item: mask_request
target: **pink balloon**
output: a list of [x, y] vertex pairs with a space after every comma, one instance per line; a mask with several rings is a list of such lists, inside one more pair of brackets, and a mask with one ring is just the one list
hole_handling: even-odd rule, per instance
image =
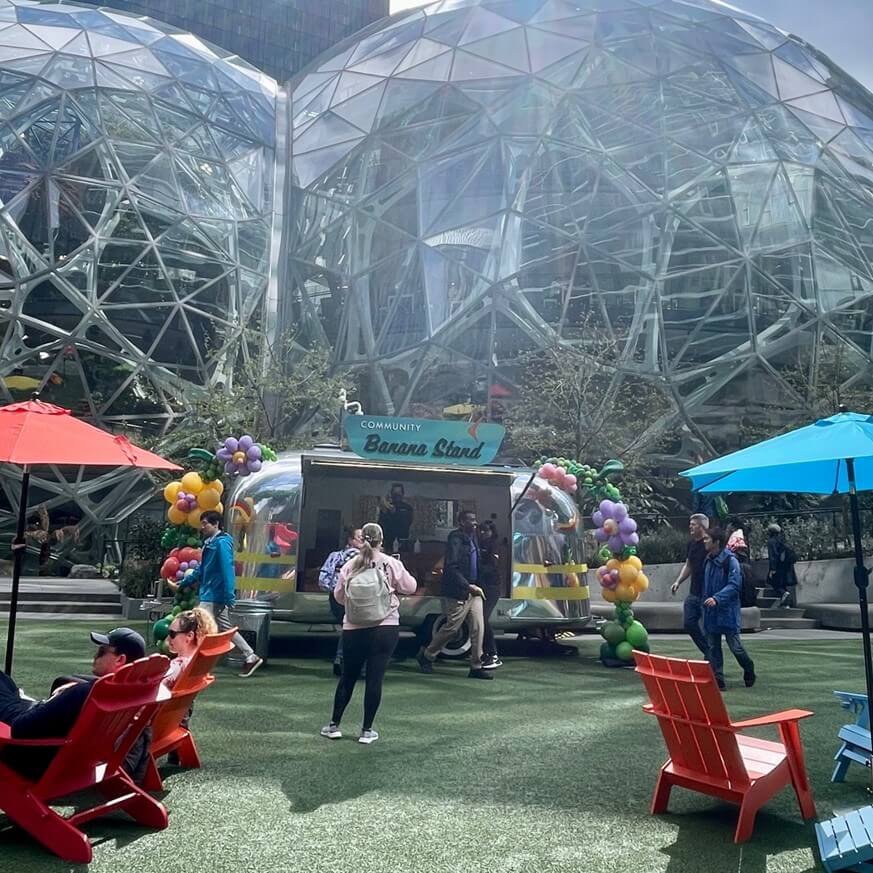
[[541, 478], [547, 478], [546, 465], [541, 465], [537, 471], [537, 475]]
[[578, 490], [578, 485], [574, 483], [570, 487], [570, 492], [575, 494]]
[[572, 485], [577, 483], [577, 477], [572, 474], [567, 474], [565, 477], [565, 481], [568, 485], [572, 486]]
[[547, 479], [554, 475], [557, 469], [554, 464], [546, 463], [541, 468], [541, 473], [543, 477]]
[[566, 475], [566, 471], [564, 467], [557, 467], [555, 471], [557, 477], [562, 478]]

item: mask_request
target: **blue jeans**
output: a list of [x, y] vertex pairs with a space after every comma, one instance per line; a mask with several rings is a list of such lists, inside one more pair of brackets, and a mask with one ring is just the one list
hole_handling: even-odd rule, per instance
[[723, 660], [723, 654], [721, 641], [723, 634], [729, 648], [746, 675], [754, 674], [754, 663], [743, 646], [739, 633], [733, 633], [709, 632], [707, 636], [710, 651], [709, 660], [717, 680], [724, 683]]
[[684, 601], [684, 615], [683, 620], [684, 628], [703, 655], [707, 659], [709, 650], [706, 638], [701, 628], [701, 621], [703, 613], [703, 598], [697, 595], [689, 594]]

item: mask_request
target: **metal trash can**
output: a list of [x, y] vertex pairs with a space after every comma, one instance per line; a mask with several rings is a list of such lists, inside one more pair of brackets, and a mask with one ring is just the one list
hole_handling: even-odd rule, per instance
[[[257, 654], [266, 663], [268, 656], [272, 608], [269, 602], [254, 600], [239, 600], [229, 612], [230, 622], [239, 628], [239, 632]], [[244, 660], [239, 650], [235, 648], [227, 655], [226, 662], [236, 665], [241, 665]]]

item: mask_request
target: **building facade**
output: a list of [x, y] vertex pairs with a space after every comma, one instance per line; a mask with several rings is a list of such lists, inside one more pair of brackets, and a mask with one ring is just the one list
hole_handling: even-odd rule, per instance
[[133, 16], [147, 16], [193, 34], [243, 59], [280, 82], [287, 80], [312, 60], [351, 34], [388, 15], [390, 0], [260, 0], [120, 0], [82, 0], [96, 6], [115, 9]]

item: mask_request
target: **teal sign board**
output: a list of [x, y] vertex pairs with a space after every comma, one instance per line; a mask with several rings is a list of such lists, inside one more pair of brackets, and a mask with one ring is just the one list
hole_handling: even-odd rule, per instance
[[345, 420], [345, 430], [351, 450], [361, 458], [376, 460], [448, 465], [482, 465], [490, 463], [496, 455], [505, 434], [504, 426], [492, 423], [476, 423], [362, 415], [350, 415]]

